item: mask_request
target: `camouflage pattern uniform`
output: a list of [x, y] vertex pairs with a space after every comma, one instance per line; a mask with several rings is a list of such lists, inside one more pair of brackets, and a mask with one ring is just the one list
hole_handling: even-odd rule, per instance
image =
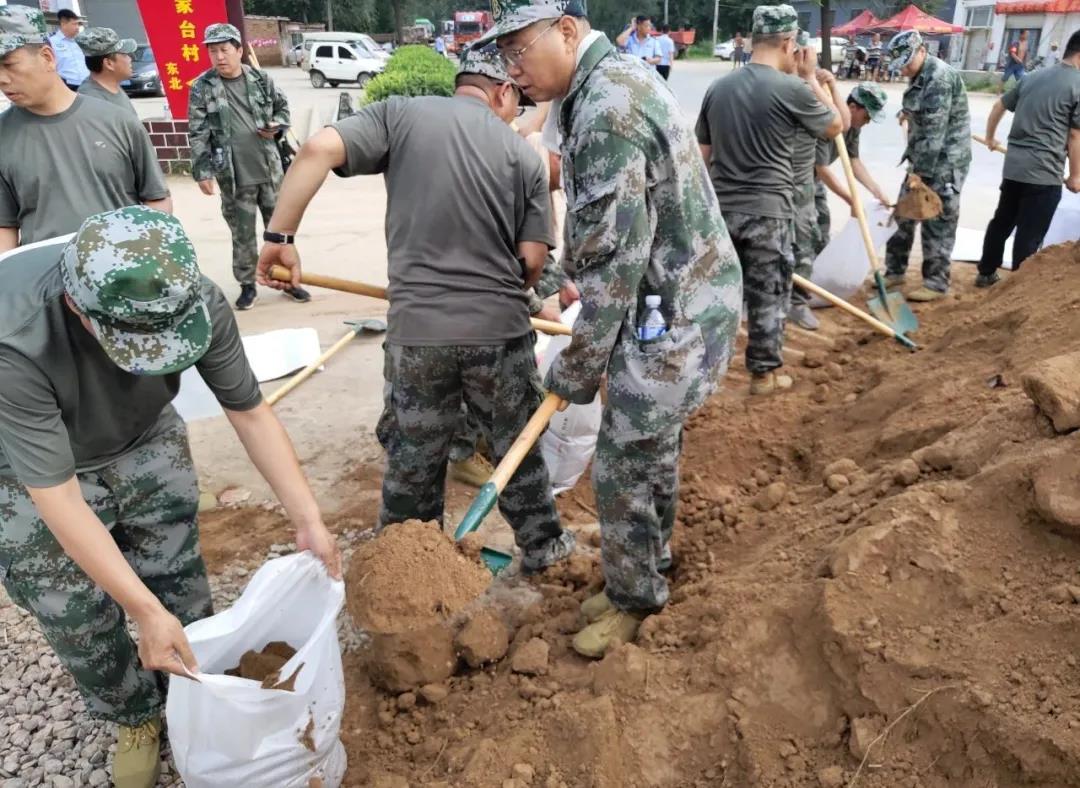
[[[814, 169], [818, 140], [808, 130], [800, 129], [793, 148], [792, 167], [794, 176], [793, 205], [794, 232], [792, 245], [793, 273], [812, 280], [813, 264], [820, 244], [820, 234], [815, 200]], [[791, 307], [809, 304], [809, 294], [798, 287], [793, 287], [790, 297]], [[801, 30], [796, 39], [800, 47], [809, 46], [809, 35]]]
[[76, 42], [86, 57], [98, 57], [121, 53], [131, 55], [135, 53], [138, 47], [137, 43], [133, 38], [122, 39], [113, 29], [101, 27], [83, 29], [76, 37]]
[[[950, 264], [959, 215], [961, 189], [968, 173], [971, 159], [971, 129], [967, 95], [960, 73], [937, 58], [927, 55], [919, 73], [913, 77], [903, 97], [903, 111], [909, 126], [907, 146], [903, 159], [910, 163], [910, 171], [920, 177], [942, 199], [943, 209], [939, 216], [922, 222], [923, 280], [925, 288], [942, 293], [948, 292], [950, 280]], [[886, 245], [886, 274], [893, 276], [903, 275], [907, 269], [917, 221], [897, 218], [898, 229]], [[923, 44], [919, 32], [911, 31], [895, 35], [888, 47], [893, 60], [906, 65]], [[899, 196], [906, 194], [906, 179]]]
[[47, 29], [44, 15], [39, 9], [21, 5], [0, 5], [0, 58], [20, 48], [29, 45], [39, 45], [48, 43]]
[[[606, 374], [607, 394], [592, 473], [602, 533], [602, 563], [607, 596], [617, 609], [640, 614], [662, 609], [668, 599], [668, 584], [659, 567], [675, 515], [682, 423], [714, 392], [732, 354], [742, 300], [740, 268], [694, 134], [674, 96], [647, 65], [620, 55], [602, 34], [585, 51], [558, 110], [564, 186], [567, 198], [567, 266], [581, 294], [582, 312], [574, 326], [572, 342], [554, 362], [546, 379], [547, 388], [572, 403], [591, 403]], [[492, 38], [561, 15], [585, 16], [582, 0], [520, 0], [498, 3]], [[660, 295], [668, 331], [653, 340], [638, 340], [636, 327], [643, 317], [647, 295]]]
[[[211, 342], [209, 316], [200, 295], [200, 276], [193, 247], [176, 218], [140, 205], [91, 217], [65, 249], [61, 264], [66, 293], [91, 322], [98, 342], [114, 364], [137, 374], [165, 374], [189, 367], [203, 355]], [[60, 661], [72, 674], [93, 716], [134, 727], [158, 716], [165, 702], [164, 677], [141, 668], [136, 646], [127, 631], [124, 611], [71, 560], [38, 514], [23, 484], [12, 476], [0, 475], [0, 579], [13, 602], [33, 614]], [[171, 405], [131, 450], [100, 468], [75, 474], [84, 499], [108, 530], [134, 571], [170, 612], [186, 624], [212, 614], [210, 590], [199, 549], [197, 524], [198, 484], [183, 423]], [[132, 238], [145, 239], [146, 254], [133, 248]]]
[[[271, 218], [283, 176], [281, 158], [275, 140], [259, 138], [269, 178], [267, 183], [241, 188], [236, 186], [230, 142], [232, 131], [228, 96], [222, 79], [212, 67], [198, 77], [192, 86], [189, 99], [189, 128], [193, 177], [198, 182], [215, 178], [221, 190], [222, 214], [232, 234], [233, 275], [240, 284], [254, 285], [258, 250], [256, 231], [256, 211], [260, 212], [265, 226]], [[242, 67], [250, 103], [258, 128], [285, 127], [290, 126], [290, 114], [286, 97], [265, 72], [246, 65]], [[232, 40], [240, 41], [240, 32], [232, 25], [216, 24], [207, 28], [204, 44], [219, 43]]]

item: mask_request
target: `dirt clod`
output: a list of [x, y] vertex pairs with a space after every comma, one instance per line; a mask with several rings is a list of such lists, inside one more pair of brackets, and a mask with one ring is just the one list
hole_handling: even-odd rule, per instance
[[530, 675], [541, 675], [547, 672], [549, 655], [549, 646], [547, 642], [539, 638], [533, 638], [517, 649], [511, 660], [511, 670], [515, 673]]
[[292, 691], [292, 685], [295, 681], [295, 674], [287, 686], [279, 685], [281, 668], [295, 655], [296, 650], [284, 641], [274, 641], [269, 643], [259, 651], [249, 650], [242, 655], [239, 664], [235, 667], [224, 671], [225, 675], [244, 678], [260, 682], [264, 688], [274, 688]]
[[[1074, 455], [1060, 455], [1036, 471], [1033, 481], [1036, 508], [1039, 514], [1050, 522], [1080, 534], [1080, 459]], [[1080, 387], [1080, 378], [1076, 384]]]
[[837, 473], [826, 476], [825, 484], [828, 489], [833, 492], [838, 492], [846, 488], [850, 485], [850, 481], [847, 476]]
[[1021, 379], [1024, 390], [1039, 409], [1050, 418], [1057, 432], [1064, 432], [1080, 427], [1080, 386], [1076, 385], [1080, 378], [1080, 351], [1051, 358], [1036, 364], [1024, 374]]
[[449, 690], [445, 685], [439, 684], [429, 684], [422, 686], [419, 690], [419, 695], [428, 703], [433, 705], [443, 702], [449, 695]]
[[919, 480], [921, 474], [921, 470], [917, 462], [909, 458], [900, 461], [894, 469], [893, 476], [894, 481], [905, 486], [909, 486], [915, 483]]
[[770, 511], [780, 505], [784, 500], [787, 494], [787, 486], [782, 482], [774, 482], [763, 489], [756, 497], [754, 501], [754, 507], [763, 512]]
[[482, 610], [469, 619], [458, 635], [456, 641], [457, 648], [462, 657], [470, 667], [477, 668], [487, 663], [494, 662], [506, 655], [509, 645], [509, 633], [500, 616], [492, 610]]
[[844, 775], [842, 767], [834, 765], [820, 769], [817, 773], [817, 777], [820, 788], [841, 788], [844, 784]]

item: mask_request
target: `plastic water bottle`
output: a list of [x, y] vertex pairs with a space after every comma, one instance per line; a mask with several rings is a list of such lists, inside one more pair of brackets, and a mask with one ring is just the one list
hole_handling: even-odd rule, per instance
[[650, 295], [645, 297], [646, 309], [644, 317], [637, 329], [639, 340], [651, 340], [662, 336], [667, 330], [666, 322], [659, 308], [662, 300], [660, 295]]

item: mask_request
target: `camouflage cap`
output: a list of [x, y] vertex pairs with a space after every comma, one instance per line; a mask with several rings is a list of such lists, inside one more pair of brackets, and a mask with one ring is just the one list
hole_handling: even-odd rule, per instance
[[128, 373], [163, 376], [192, 366], [208, 349], [212, 334], [210, 317], [201, 293], [201, 277], [194, 248], [176, 217], [144, 206], [132, 206], [89, 217], [64, 249], [61, 265], [66, 293], [92, 325], [96, 339], [112, 361]]
[[853, 101], [865, 108], [873, 121], [881, 121], [884, 117], [884, 108], [887, 102], [887, 96], [884, 90], [877, 84], [873, 82], [862, 82], [853, 89], [849, 96], [849, 101]]
[[[496, 46], [492, 41], [482, 46], [474, 46], [466, 47], [461, 53], [458, 74], [479, 74], [501, 83], [507, 83], [516, 84], [507, 72], [505, 64]], [[520, 101], [521, 106], [534, 106], [536, 103], [519, 91]]]
[[44, 44], [48, 42], [46, 25], [43, 13], [38, 9], [20, 5], [0, 5], [0, 58], [26, 45]]
[[90, 57], [106, 56], [118, 53], [133, 54], [137, 48], [137, 44], [134, 39], [121, 39], [115, 31], [109, 28], [98, 27], [82, 30], [76, 38], [76, 42], [85, 56]]
[[500, 37], [517, 31], [543, 20], [553, 20], [564, 16], [587, 17], [587, 0], [491, 0], [492, 15], [495, 22], [494, 27], [476, 42], [476, 46], [482, 46]]
[[893, 65], [898, 68], [902, 68], [910, 62], [923, 44], [922, 35], [917, 31], [912, 30], [901, 32], [893, 36], [886, 47]]
[[753, 35], [771, 35], [798, 32], [798, 14], [792, 6], [785, 4], [780, 5], [765, 5], [757, 6], [753, 12], [752, 31]]
[[238, 44], [242, 42], [242, 37], [239, 29], [232, 25], [227, 23], [216, 23], [208, 26], [205, 30], [203, 44], [206, 45], [234, 41]]

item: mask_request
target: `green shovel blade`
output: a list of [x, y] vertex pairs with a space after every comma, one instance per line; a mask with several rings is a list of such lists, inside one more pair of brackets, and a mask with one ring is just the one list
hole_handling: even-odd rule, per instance
[[[464, 536], [477, 530], [486, 517], [494, 507], [498, 499], [498, 489], [493, 483], [489, 482], [482, 487], [454, 533], [455, 541], [461, 540]], [[481, 549], [481, 558], [494, 576], [507, 567], [512, 561], [511, 555], [486, 547]]]
[[869, 312], [880, 321], [886, 323], [902, 334], [906, 334], [916, 331], [919, 325], [917, 318], [901, 293], [887, 292], [884, 278], [880, 272], [875, 272], [875, 285], [879, 296], [870, 299], [868, 303]]

